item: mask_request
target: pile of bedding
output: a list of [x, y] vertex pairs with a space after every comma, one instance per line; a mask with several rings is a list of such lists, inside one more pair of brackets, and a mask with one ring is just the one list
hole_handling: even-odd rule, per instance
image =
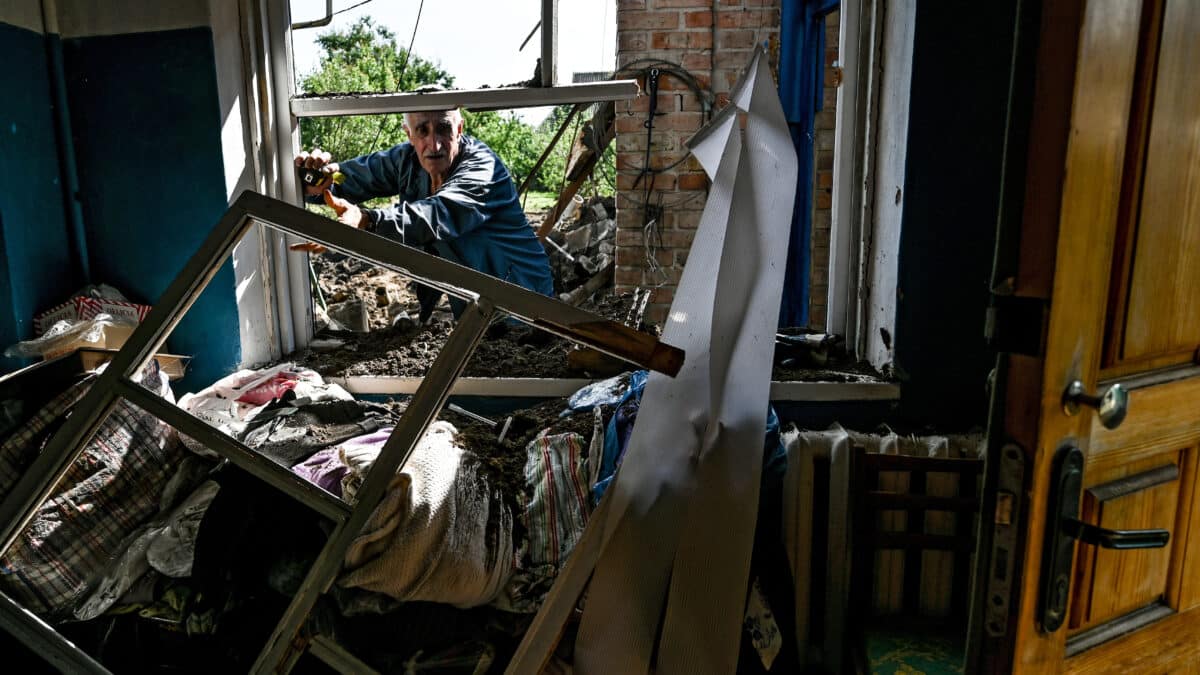
[[[211, 450], [126, 403], [120, 403], [0, 564], [0, 589], [53, 623], [90, 622], [132, 614], [188, 635], [219, 635], [247, 622], [238, 613], [257, 610], [256, 603], [280, 608], [297, 588], [331, 529], [318, 515], [224, 461]], [[514, 645], [582, 533], [592, 506], [613, 399], [582, 404], [550, 404], [503, 444], [453, 413], [431, 425], [348, 550], [327, 609], [340, 627], [352, 616], [385, 620], [431, 604], [481, 612], [512, 617]], [[180, 407], [333, 495], [352, 504], [404, 407], [360, 401], [310, 370], [283, 363], [268, 369], [240, 371], [178, 401]], [[0, 443], [0, 494], [7, 492], [95, 380], [90, 376], [62, 393]], [[165, 375], [156, 371], [144, 374], [143, 383], [157, 394], [173, 400]], [[613, 386], [627, 390], [628, 377]]]

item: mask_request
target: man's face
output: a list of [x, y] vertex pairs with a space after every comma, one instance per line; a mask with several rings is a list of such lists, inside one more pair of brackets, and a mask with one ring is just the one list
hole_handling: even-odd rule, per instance
[[460, 114], [456, 111], [410, 113], [405, 115], [405, 130], [417, 154], [421, 166], [432, 176], [445, 179], [459, 152], [463, 121]]

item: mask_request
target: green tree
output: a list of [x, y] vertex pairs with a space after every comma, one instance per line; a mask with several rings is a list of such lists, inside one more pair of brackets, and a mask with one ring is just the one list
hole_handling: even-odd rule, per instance
[[[564, 178], [570, 158], [570, 151], [584, 124], [590, 117], [593, 112], [589, 109], [585, 109], [571, 121], [566, 131], [539, 172], [538, 179], [535, 184], [538, 189], [555, 193], [559, 192], [566, 183]], [[584, 195], [596, 194], [611, 196], [615, 191], [615, 143], [610, 143], [598, 163], [589, 182], [585, 184], [580, 193]], [[538, 126], [535, 135], [539, 153], [547, 146], [569, 115], [572, 105], [562, 105], [556, 107], [548, 117]]]
[[[302, 78], [300, 88], [304, 94], [376, 93], [408, 91], [425, 84], [435, 83], [448, 88], [453, 86], [454, 77], [434, 64], [398, 46], [394, 34], [385, 27], [376, 25], [370, 17], [363, 17], [345, 32], [334, 30], [319, 35], [317, 42], [323, 51], [317, 71]], [[318, 147], [331, 153], [335, 159], [347, 159], [404, 142], [401, 114], [304, 118], [300, 120], [301, 144], [304, 149]]]
[[[318, 95], [409, 91], [425, 84], [438, 84], [447, 88], [453, 87], [454, 77], [433, 63], [398, 46], [393, 32], [364, 16], [346, 31], [331, 30], [316, 38], [323, 53], [316, 71], [303, 77], [300, 83], [301, 95]], [[506, 164], [518, 185], [528, 176], [537, 160], [571, 109], [570, 105], [557, 107], [549, 117], [535, 129], [511, 113], [464, 111], [466, 132], [482, 141], [495, 151]], [[402, 114], [381, 115], [304, 118], [300, 120], [301, 146], [305, 149], [318, 147], [331, 153], [336, 161], [391, 147], [407, 140], [402, 129]], [[539, 171], [531, 186], [532, 190], [556, 193], [561, 189], [570, 149], [579, 124], [576, 120]], [[613, 159], [611, 145], [601, 166], [595, 172], [592, 191], [612, 195]]]
[[518, 186], [522, 183], [532, 169], [542, 151], [543, 147], [531, 126], [522, 121], [512, 112], [501, 113], [494, 111], [475, 112], [464, 111], [465, 127], [466, 133], [484, 142], [504, 161]]

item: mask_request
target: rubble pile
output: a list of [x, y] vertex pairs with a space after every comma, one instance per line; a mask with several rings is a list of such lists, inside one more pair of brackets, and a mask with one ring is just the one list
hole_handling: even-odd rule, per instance
[[326, 329], [364, 332], [390, 328], [399, 316], [417, 315], [417, 301], [408, 279], [400, 274], [333, 251], [311, 257], [314, 271], [319, 281], [320, 297], [315, 299], [317, 332]]
[[600, 274], [605, 276], [605, 285], [611, 283], [612, 267], [614, 261], [616, 224], [615, 215], [615, 203], [612, 197], [595, 197], [582, 202], [548, 237], [547, 252], [550, 257], [552, 272], [556, 282], [556, 291], [561, 299]]

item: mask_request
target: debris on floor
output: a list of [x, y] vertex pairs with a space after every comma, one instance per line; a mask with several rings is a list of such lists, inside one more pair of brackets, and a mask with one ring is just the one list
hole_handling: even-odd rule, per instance
[[[399, 274], [334, 252], [311, 257], [326, 310], [316, 313], [334, 321], [318, 322], [317, 339], [308, 350], [288, 357], [326, 377], [369, 376], [420, 377], [426, 373], [454, 326], [448, 303], [444, 300], [430, 322], [422, 327], [410, 319], [419, 313], [411, 281]], [[549, 233], [547, 249], [559, 299], [607, 318], [658, 335], [658, 325], [642, 325], [641, 316], [654, 294], [653, 287], [615, 295], [612, 287], [615, 232], [615, 206], [611, 197], [575, 198], [557, 227]], [[569, 342], [529, 327], [496, 323], [468, 363], [464, 375], [468, 377], [520, 378], [604, 378], [627, 370], [627, 365], [593, 350], [573, 347]], [[848, 362], [840, 338], [803, 329], [780, 329], [774, 379], [781, 381], [880, 382], [878, 374], [868, 365]], [[533, 222], [547, 214], [528, 214]]]
[[[128, 433], [106, 428], [74, 466], [69, 486], [59, 489], [6, 556], [0, 587], [64, 630], [93, 653], [110, 653], [123, 640], [134, 640], [137, 650], [120, 649], [125, 671], [172, 665], [182, 673], [247, 668], [264, 638], [260, 629], [295, 591], [323, 541], [321, 518], [215, 457], [201, 445], [132, 407], [108, 419], [112, 425], [151, 424]], [[554, 400], [505, 414], [505, 436], [498, 435], [496, 421], [468, 410], [443, 410], [346, 556], [345, 568], [330, 603], [314, 619], [324, 632], [361, 648], [380, 669], [396, 663], [505, 663], [587, 523], [613, 396]], [[310, 369], [282, 363], [270, 368], [237, 372], [180, 399], [179, 406], [336, 497], [351, 501], [405, 405], [360, 402]], [[90, 375], [2, 439], [0, 456], [13, 481], [45, 442], [46, 423], [69, 413], [96, 377]], [[380, 635], [421, 617], [442, 631], [415, 631], [401, 639], [362, 644], [361, 635]], [[185, 635], [195, 639], [166, 654], [162, 646]], [[165, 377], [154, 370], [155, 386], [170, 395]], [[630, 386], [627, 378], [609, 383], [618, 394]], [[475, 645], [463, 652], [449, 651], [456, 643]], [[115, 522], [98, 514], [125, 514]]]

